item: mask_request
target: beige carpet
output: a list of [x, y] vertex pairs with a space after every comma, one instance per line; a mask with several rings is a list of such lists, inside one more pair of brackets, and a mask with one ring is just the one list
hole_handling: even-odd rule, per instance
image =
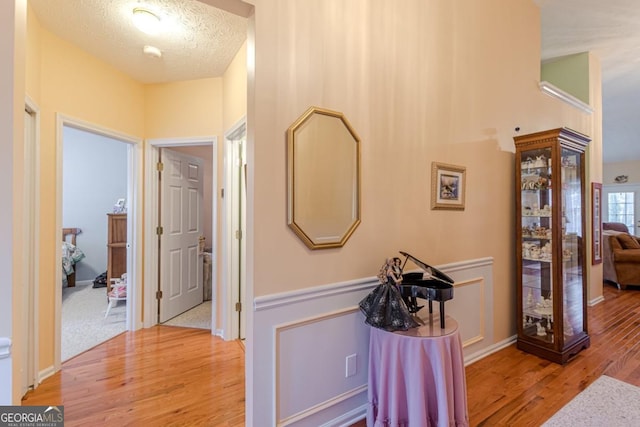
[[61, 352], [61, 358], [63, 362], [125, 331], [126, 313], [126, 301], [119, 301], [117, 306], [112, 308], [107, 319], [105, 315], [107, 307], [106, 288], [93, 288], [91, 284], [79, 284], [74, 288], [63, 288], [62, 305]]
[[543, 427], [565, 427], [569, 426], [592, 427], [623, 427], [640, 426], [640, 388], [613, 378], [603, 375], [596, 380], [546, 422]]
[[164, 323], [164, 325], [196, 328], [205, 329], [211, 329], [212, 301], [206, 301], [201, 304], [182, 314], [171, 319]]
[[[126, 323], [126, 301], [119, 301], [105, 319], [105, 314], [107, 307], [106, 288], [93, 288], [91, 284], [79, 284], [74, 288], [63, 288], [62, 307], [61, 359], [63, 362], [125, 331]], [[188, 327], [206, 329], [211, 329], [211, 300], [205, 302], [182, 314], [166, 322], [165, 325]]]

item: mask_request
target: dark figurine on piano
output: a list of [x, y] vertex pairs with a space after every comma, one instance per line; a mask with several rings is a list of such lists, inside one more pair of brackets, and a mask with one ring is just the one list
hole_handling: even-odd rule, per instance
[[413, 314], [417, 313], [423, 306], [418, 305], [417, 297], [427, 300], [430, 314], [433, 313], [432, 302], [436, 301], [440, 303], [440, 320], [441, 328], [444, 328], [445, 311], [444, 306], [444, 302], [453, 298], [453, 285], [454, 281], [448, 276], [434, 267], [430, 266], [407, 253], [399, 251], [405, 258], [404, 262], [401, 267], [401, 271], [404, 271], [405, 265], [409, 259], [424, 271], [420, 272], [402, 273], [402, 279], [400, 287], [402, 297], [410, 313]]

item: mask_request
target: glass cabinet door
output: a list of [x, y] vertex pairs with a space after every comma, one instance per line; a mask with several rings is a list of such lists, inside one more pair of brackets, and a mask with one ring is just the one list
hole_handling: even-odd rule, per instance
[[585, 152], [589, 139], [584, 135], [566, 128], [559, 128], [515, 137], [516, 153], [516, 222], [517, 318], [517, 348], [563, 365], [590, 344], [587, 322], [585, 268], [585, 223], [584, 219], [585, 199]]
[[561, 165], [562, 205], [561, 209], [562, 219], [562, 241], [563, 315], [563, 327], [564, 341], [568, 344], [578, 337], [583, 330], [583, 300], [584, 296], [583, 279], [583, 256], [580, 252], [582, 247], [582, 215], [582, 185], [580, 173], [581, 167], [581, 156], [573, 150], [562, 148]]
[[556, 260], [553, 259], [553, 231], [552, 214], [553, 210], [552, 159], [552, 148], [533, 149], [520, 152], [521, 172], [521, 197], [522, 293], [523, 334], [534, 340], [538, 340], [548, 343], [554, 343], [553, 322], [553, 265]]

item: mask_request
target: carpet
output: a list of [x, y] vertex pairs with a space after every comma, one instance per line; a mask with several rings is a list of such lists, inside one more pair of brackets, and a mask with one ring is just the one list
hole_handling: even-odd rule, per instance
[[[126, 330], [126, 301], [119, 301], [110, 311], [109, 315], [105, 318], [105, 314], [107, 307], [106, 288], [93, 288], [90, 283], [79, 282], [74, 288], [63, 288], [62, 303], [61, 360], [65, 361], [112, 338]], [[207, 329], [211, 329], [212, 301], [205, 302], [182, 314], [164, 323], [165, 325]]]
[[595, 427], [605, 426], [610, 427], [640, 426], [640, 388], [613, 378], [602, 375], [541, 426], [546, 427], [564, 427], [568, 426]]
[[125, 331], [126, 323], [126, 301], [120, 301], [111, 310], [107, 319], [105, 315], [107, 305], [106, 288], [93, 288], [90, 281], [85, 284], [80, 283], [73, 287], [63, 288], [62, 303], [61, 352], [61, 360], [65, 361]]
[[211, 329], [212, 307], [212, 301], [204, 301], [203, 303], [182, 314], [171, 319], [164, 323], [164, 325], [196, 328], [205, 329]]

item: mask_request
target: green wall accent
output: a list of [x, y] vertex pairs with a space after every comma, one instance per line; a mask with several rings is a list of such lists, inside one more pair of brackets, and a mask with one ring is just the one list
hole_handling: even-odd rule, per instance
[[555, 58], [546, 61], [541, 64], [541, 81], [546, 81], [581, 100], [589, 105], [589, 61], [588, 52], [566, 56]]

